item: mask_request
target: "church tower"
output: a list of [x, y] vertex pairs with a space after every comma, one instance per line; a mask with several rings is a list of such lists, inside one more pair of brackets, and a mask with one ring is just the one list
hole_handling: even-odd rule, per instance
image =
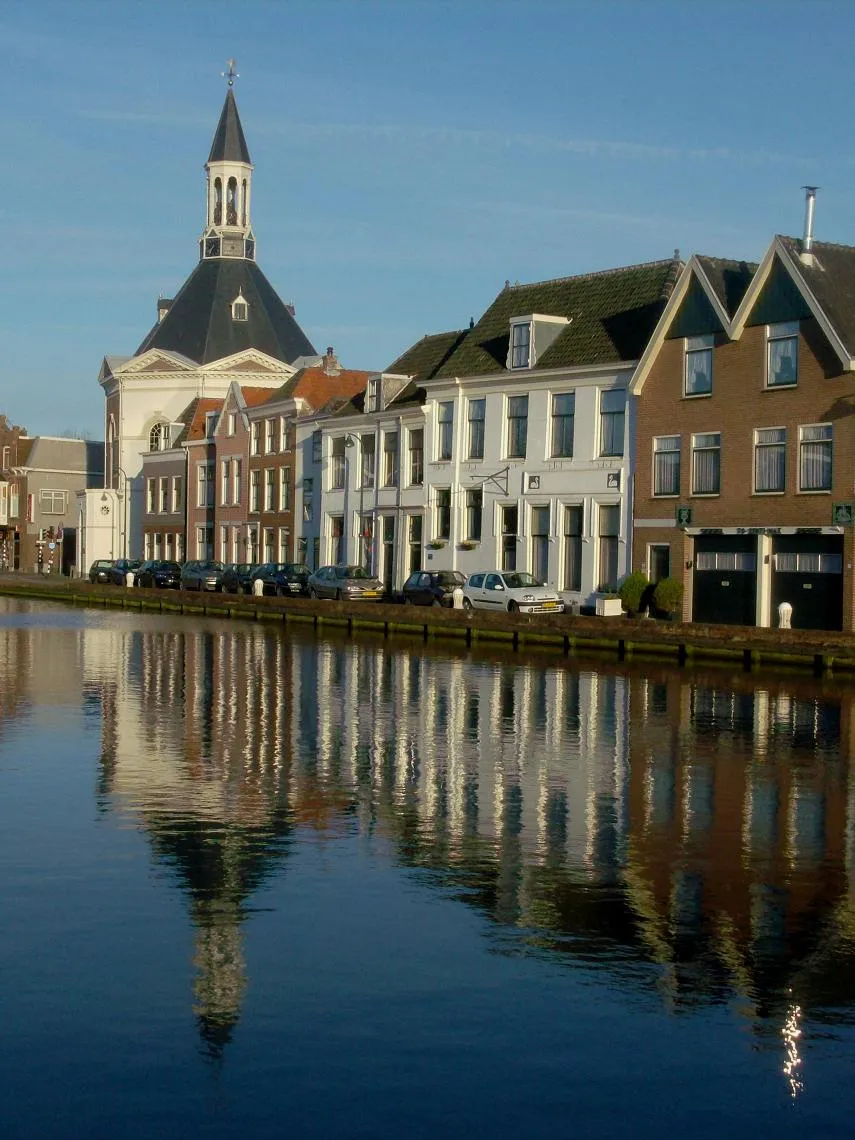
[[207, 176], [207, 213], [205, 230], [200, 242], [200, 254], [202, 258], [235, 257], [255, 260], [255, 240], [251, 224], [252, 166], [233, 91], [233, 79], [230, 72], [229, 86], [206, 166]]

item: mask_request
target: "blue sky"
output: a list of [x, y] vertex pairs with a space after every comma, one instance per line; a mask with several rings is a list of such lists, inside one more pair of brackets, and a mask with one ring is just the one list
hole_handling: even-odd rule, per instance
[[320, 351], [331, 344], [346, 367], [383, 368], [422, 334], [461, 327], [484, 310], [506, 280], [531, 281], [695, 252], [757, 260], [775, 232], [801, 233], [804, 183], [818, 184], [816, 238], [855, 245], [851, 82], [846, 53], [855, 33], [855, 2], [799, 3], [501, 0], [203, 0], [59, 0], [2, 0], [0, 37], [4, 66], [4, 111], [0, 119], [5, 177], [0, 213], [5, 252], [0, 330], [0, 410], [35, 433], [83, 432], [103, 438], [103, 400], [96, 376], [104, 354], [132, 354], [154, 320], [157, 295], [173, 295], [195, 264], [204, 203], [204, 166], [225, 91], [225, 60], [238, 59], [237, 100], [255, 169], [253, 207], [259, 263]]

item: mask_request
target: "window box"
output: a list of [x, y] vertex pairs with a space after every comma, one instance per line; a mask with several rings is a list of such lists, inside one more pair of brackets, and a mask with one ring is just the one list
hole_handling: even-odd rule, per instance
[[466, 539], [468, 540], [462, 540], [458, 545], [458, 549], [470, 551], [476, 549], [479, 545], [478, 541]]
[[595, 605], [596, 615], [608, 617], [613, 616], [622, 616], [623, 612], [622, 602], [619, 596], [607, 595], [598, 595], [595, 600]]
[[435, 539], [427, 543], [427, 548], [434, 550], [438, 550], [444, 548], [447, 544], [446, 540], [442, 539]]

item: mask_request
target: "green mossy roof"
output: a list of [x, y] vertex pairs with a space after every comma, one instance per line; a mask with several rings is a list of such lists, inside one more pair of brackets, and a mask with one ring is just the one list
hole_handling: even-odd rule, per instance
[[568, 318], [570, 322], [537, 361], [537, 367], [546, 369], [638, 360], [672, 290], [683, 264], [676, 257], [665, 260], [532, 284], [507, 286], [436, 372], [437, 377], [474, 376], [506, 371], [511, 318], [535, 313]]

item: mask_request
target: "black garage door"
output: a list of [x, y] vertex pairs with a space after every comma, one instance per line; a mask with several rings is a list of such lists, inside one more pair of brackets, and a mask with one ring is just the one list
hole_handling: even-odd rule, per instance
[[757, 600], [756, 536], [718, 535], [700, 535], [695, 540], [693, 604], [693, 620], [698, 622], [755, 625]]
[[778, 625], [777, 607], [782, 602], [789, 602], [793, 609], [791, 621], [792, 628], [841, 630], [843, 617], [843, 536], [821, 535], [784, 535], [775, 537], [773, 544], [772, 606], [772, 625]]

